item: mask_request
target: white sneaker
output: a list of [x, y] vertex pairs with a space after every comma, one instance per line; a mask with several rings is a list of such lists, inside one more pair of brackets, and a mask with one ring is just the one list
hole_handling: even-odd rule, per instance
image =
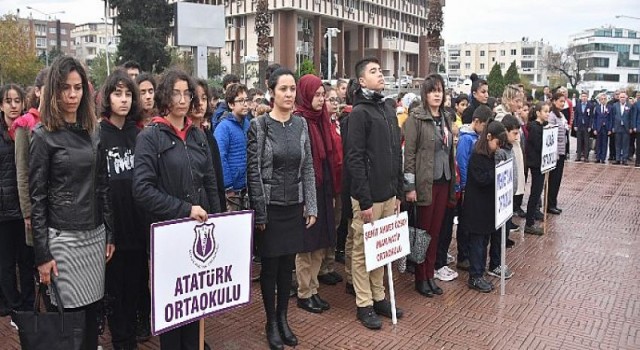
[[18, 327], [11, 319], [10, 324], [11, 326], [17, 330], [18, 330]]
[[458, 277], [458, 273], [447, 266], [444, 266], [435, 272], [434, 277], [441, 281], [451, 281], [457, 278]]
[[[495, 277], [500, 278], [501, 276], [501, 266], [499, 266], [494, 269], [494, 270], [487, 271], [487, 274], [492, 276]], [[508, 266], [505, 266], [505, 279], [509, 279], [513, 277], [514, 273], [510, 270]]]
[[447, 253], [447, 255], [446, 264], [449, 265], [455, 262], [456, 260], [454, 256], [449, 253]]

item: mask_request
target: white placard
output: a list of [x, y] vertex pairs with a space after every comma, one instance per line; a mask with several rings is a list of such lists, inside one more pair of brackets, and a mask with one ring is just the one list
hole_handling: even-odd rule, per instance
[[364, 234], [365, 260], [367, 271], [370, 271], [394, 261], [409, 254], [410, 250], [408, 218], [407, 212], [403, 212], [398, 215], [394, 215], [363, 225]]
[[151, 273], [152, 295], [152, 333], [156, 335], [219, 312], [247, 304], [250, 300], [253, 211], [243, 211], [222, 214], [210, 215], [206, 223], [200, 223], [188, 218], [151, 224]]
[[541, 157], [541, 173], [545, 173], [550, 171], [556, 168], [557, 161], [558, 157], [558, 147], [557, 143], [558, 131], [558, 126], [548, 126], [543, 129], [543, 137]]
[[495, 166], [495, 189], [496, 193], [495, 198], [495, 228], [497, 229], [505, 223], [513, 215], [513, 194], [514, 196], [513, 187], [514, 178], [513, 167], [513, 158], [504, 161]]

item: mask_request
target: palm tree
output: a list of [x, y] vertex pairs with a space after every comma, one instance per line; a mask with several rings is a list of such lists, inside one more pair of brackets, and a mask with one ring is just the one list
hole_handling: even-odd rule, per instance
[[429, 57], [429, 73], [437, 73], [440, 61], [441, 51], [440, 53], [441, 34], [443, 27], [443, 14], [440, 0], [428, 0], [427, 32], [428, 49]]
[[268, 0], [258, 0], [256, 8], [255, 32], [258, 38], [257, 43], [257, 49], [259, 61], [259, 84], [263, 84], [265, 80], [266, 69], [268, 65], [269, 58], [270, 42], [269, 38], [271, 31], [271, 20], [268, 5]]

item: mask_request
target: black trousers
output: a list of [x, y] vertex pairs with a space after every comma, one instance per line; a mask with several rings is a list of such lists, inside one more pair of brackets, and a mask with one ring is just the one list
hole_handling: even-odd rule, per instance
[[636, 151], [636, 142], [633, 141], [637, 139], [637, 132], [635, 132], [630, 134], [629, 150], [628, 157], [630, 159], [635, 155]]
[[455, 208], [448, 208], [447, 206], [444, 216], [438, 241], [438, 245], [436, 253], [435, 270], [438, 270], [443, 267], [447, 265], [447, 256], [449, 247], [451, 243], [453, 231], [453, 222], [455, 214]]
[[97, 349], [98, 343], [98, 305], [103, 301], [99, 301], [82, 307], [76, 308], [65, 308], [65, 311], [72, 312], [84, 311], [85, 315], [85, 332], [82, 343], [81, 349], [86, 350], [93, 350]]
[[609, 160], [616, 160], [616, 148], [615, 133], [611, 133], [611, 135], [609, 135]]
[[458, 222], [456, 234], [457, 246], [457, 261], [461, 262], [469, 259], [469, 247], [470, 243], [469, 238], [469, 234], [464, 228], [464, 223], [463, 209], [462, 209], [464, 197], [463, 195], [462, 198], [458, 200], [456, 208], [458, 217]]
[[[635, 141], [636, 149], [636, 153], [640, 150], [640, 132], [636, 132]], [[635, 165], [640, 165], [640, 158], [638, 154], [637, 154], [636, 154]]]
[[295, 255], [287, 255], [278, 257], [261, 257], [261, 267], [260, 282], [261, 290], [267, 321], [271, 321], [275, 320], [276, 312], [286, 313], [288, 310], [288, 303], [292, 280], [292, 274], [295, 264]]
[[[25, 234], [24, 221], [21, 219], [1, 222], [0, 223], [0, 286], [7, 309], [26, 311], [33, 309], [35, 298], [35, 278], [34, 253], [33, 248], [26, 245], [25, 240]], [[19, 285], [16, 271], [16, 266], [19, 271]]]
[[530, 167], [529, 169], [531, 173], [531, 185], [530, 194], [528, 199], [526, 217], [526, 226], [533, 226], [535, 222], [535, 214], [537, 211], [537, 205], [540, 200], [544, 185], [544, 175], [540, 172], [540, 168], [536, 168]]
[[199, 321], [193, 322], [167, 332], [160, 335], [160, 350], [199, 350]]
[[519, 194], [521, 195], [514, 195], [513, 198], [513, 208], [514, 212], [520, 209], [522, 209], [521, 207], [523, 202], [524, 194]]
[[108, 322], [114, 348], [133, 348], [136, 344], [136, 332], [138, 304], [142, 301], [139, 294], [132, 291], [138, 291], [145, 287], [148, 291], [148, 284], [145, 284], [148, 279], [148, 266], [147, 255], [143, 248], [140, 250], [121, 250], [116, 252], [106, 268], [106, 288], [112, 312], [108, 316]]
[[148, 254], [145, 254], [145, 262], [141, 276], [142, 279], [138, 285], [138, 292], [137, 313], [137, 317], [141, 322], [145, 322], [150, 326], [151, 300], [149, 281], [149, 259]]
[[583, 158], [586, 160], [588, 160], [590, 149], [591, 144], [588, 129], [587, 127], [578, 127], [576, 134], [577, 140], [577, 148], [576, 153], [577, 159]]
[[556, 168], [550, 172], [549, 178], [548, 203], [548, 208], [557, 208], [557, 199], [560, 188], [563, 175], [564, 167], [566, 156], [560, 155], [557, 161]]

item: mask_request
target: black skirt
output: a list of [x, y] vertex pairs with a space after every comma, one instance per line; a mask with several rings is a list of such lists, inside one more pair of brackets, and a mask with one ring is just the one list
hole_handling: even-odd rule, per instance
[[258, 241], [260, 257], [275, 257], [296, 254], [303, 251], [304, 243], [303, 238], [305, 229], [304, 208], [304, 204], [297, 204], [288, 206], [267, 205], [267, 214], [268, 222], [264, 231], [257, 233], [261, 235]]
[[302, 252], [313, 252], [317, 250], [336, 246], [336, 227], [334, 214], [333, 195], [333, 188], [330, 170], [327, 161], [323, 162], [324, 168], [323, 183], [318, 187], [316, 187], [316, 194], [318, 214], [316, 222], [313, 226], [308, 229], [305, 228], [304, 237], [304, 246]]

